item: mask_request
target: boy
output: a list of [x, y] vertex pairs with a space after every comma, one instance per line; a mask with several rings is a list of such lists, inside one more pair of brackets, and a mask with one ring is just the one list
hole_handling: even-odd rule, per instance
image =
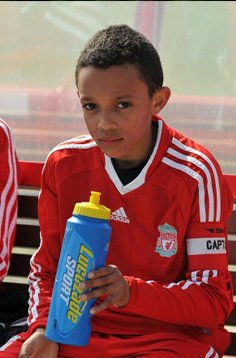
[[[159, 56], [154, 48], [142, 35], [125, 25], [108, 27], [94, 35], [81, 54], [76, 69], [76, 82], [86, 124], [91, 136], [82, 136], [60, 144], [49, 155], [42, 174], [42, 189], [39, 200], [39, 216], [42, 239], [41, 246], [31, 260], [29, 329], [27, 333], [13, 339], [3, 351], [8, 356], [31, 357], [110, 357], [159, 357], [164, 358], [179, 357], [183, 358], [216, 357], [222, 356], [229, 343], [229, 336], [223, 325], [233, 306], [230, 276], [227, 267], [227, 257], [226, 220], [232, 208], [232, 199], [217, 163], [207, 150], [169, 127], [157, 114], [165, 107], [170, 95], [170, 89], [163, 86], [163, 75]], [[74, 347], [57, 344], [46, 339], [44, 335], [57, 265], [64, 233], [66, 221], [71, 215], [75, 202], [87, 201], [91, 190], [100, 191], [102, 195], [102, 202], [111, 209], [112, 237], [108, 255], [107, 266], [90, 273], [88, 280], [80, 285], [82, 289], [95, 288], [89, 293], [80, 295], [82, 302], [97, 297], [97, 303], [92, 309], [92, 335], [88, 347]]]

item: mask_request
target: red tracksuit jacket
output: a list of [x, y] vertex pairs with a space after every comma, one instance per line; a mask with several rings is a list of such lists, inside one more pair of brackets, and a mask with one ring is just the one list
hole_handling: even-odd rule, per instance
[[0, 163], [1, 167], [0, 172], [0, 283], [7, 274], [9, 267], [12, 248], [14, 242], [16, 226], [17, 212], [17, 161], [15, 153], [15, 150], [10, 129], [4, 121], [0, 119]]
[[71, 216], [75, 202], [87, 201], [91, 190], [102, 192], [102, 203], [112, 209], [112, 236], [107, 262], [117, 265], [130, 284], [131, 296], [129, 303], [123, 308], [110, 308], [94, 316], [92, 320], [93, 330], [113, 334], [142, 334], [161, 331], [172, 335], [177, 329], [210, 344], [220, 353], [229, 343], [228, 333], [224, 330], [223, 325], [233, 306], [230, 276], [227, 267], [227, 244], [226, 221], [232, 209], [232, 198], [216, 161], [206, 149], [167, 126], [159, 117], [153, 117], [158, 123], [158, 133], [155, 148], [147, 163], [138, 176], [130, 183], [124, 186], [116, 174], [110, 158], [102, 153], [90, 136], [82, 136], [60, 144], [49, 154], [42, 174], [42, 188], [39, 200], [39, 216], [42, 240], [40, 247], [31, 260], [30, 287], [30, 311], [29, 322], [31, 331], [46, 324], [53, 284], [67, 219]]

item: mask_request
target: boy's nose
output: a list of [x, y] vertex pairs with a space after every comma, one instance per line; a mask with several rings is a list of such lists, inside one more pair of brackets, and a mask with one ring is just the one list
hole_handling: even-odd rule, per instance
[[103, 130], [106, 131], [110, 130], [114, 130], [116, 127], [116, 125], [114, 120], [111, 115], [107, 114], [102, 114], [99, 119], [98, 122], [98, 127]]

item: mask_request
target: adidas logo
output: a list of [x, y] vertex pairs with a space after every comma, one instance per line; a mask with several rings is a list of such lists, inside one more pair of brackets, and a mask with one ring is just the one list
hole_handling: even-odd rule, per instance
[[111, 218], [109, 219], [116, 221], [118, 221], [129, 224], [130, 222], [130, 221], [127, 216], [125, 212], [123, 207], [122, 207], [118, 209], [113, 212], [112, 211]]

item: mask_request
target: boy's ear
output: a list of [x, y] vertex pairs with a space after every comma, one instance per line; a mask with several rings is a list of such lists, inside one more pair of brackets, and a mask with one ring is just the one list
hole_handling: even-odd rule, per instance
[[157, 114], [158, 113], [164, 108], [167, 103], [169, 99], [171, 94], [171, 90], [168, 87], [164, 86], [157, 90], [156, 91], [153, 95], [153, 114]]
[[77, 92], [78, 97], [80, 97], [80, 94], [78, 89]]

